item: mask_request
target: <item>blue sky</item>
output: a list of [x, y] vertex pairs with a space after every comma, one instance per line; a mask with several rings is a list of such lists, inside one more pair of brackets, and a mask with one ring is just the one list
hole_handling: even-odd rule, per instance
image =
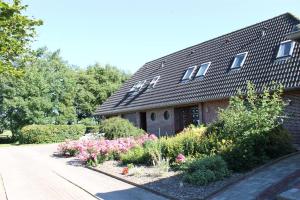
[[253, 0], [249, 1], [233, 0], [208, 0], [204, 1], [198, 0], [153, 0], [149, 1], [135, 0], [118, 1], [114, 0], [87, 0], [83, 1], [75, 0], [22, 0], [29, 6], [26, 14], [44, 20], [44, 25], [38, 29], [38, 40], [33, 44], [34, 48], [46, 46], [53, 51], [60, 48], [62, 56], [71, 64], [84, 67], [97, 62], [104, 64], [108, 63], [130, 72], [134, 72], [146, 62], [215, 37], [273, 17], [288, 12], [300, 17], [300, 0]]

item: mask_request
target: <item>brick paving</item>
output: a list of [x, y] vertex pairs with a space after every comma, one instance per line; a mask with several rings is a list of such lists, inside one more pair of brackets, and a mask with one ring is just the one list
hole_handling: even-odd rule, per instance
[[273, 165], [267, 167], [247, 178], [243, 180], [228, 188], [228, 189], [212, 198], [212, 200], [250, 200], [257, 199], [258, 196], [268, 188], [284, 179], [286, 177], [300, 169], [300, 155], [299, 153], [295, 155], [282, 160], [278, 162]]
[[[79, 167], [73, 164], [71, 159], [64, 159], [53, 157], [52, 154], [55, 150], [57, 145], [37, 145], [35, 146], [7, 147], [0, 148], [0, 174], [3, 179], [5, 190], [7, 194], [8, 200], [93, 200], [97, 199], [110, 200], [117, 200], [121, 199], [128, 200], [139, 200], [143, 199], [148, 200], [154, 199], [161, 200], [166, 200], [162, 197], [125, 183], [88, 169], [83, 167]], [[4, 189], [0, 178], [0, 199], [5, 200]]]

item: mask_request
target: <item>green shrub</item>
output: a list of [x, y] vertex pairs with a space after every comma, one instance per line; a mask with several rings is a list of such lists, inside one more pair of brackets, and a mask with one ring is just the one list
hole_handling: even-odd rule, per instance
[[284, 107], [285, 105], [281, 97], [282, 90], [278, 87], [272, 94], [266, 88], [262, 94], [257, 94], [253, 85], [248, 83], [247, 93], [242, 95], [239, 91], [239, 95], [231, 98], [229, 106], [225, 110], [220, 110], [217, 121], [209, 126], [207, 130], [210, 138], [207, 143], [211, 149], [211, 153], [221, 154], [227, 163], [229, 168], [235, 171], [243, 171], [251, 169], [266, 162], [271, 159], [284, 155], [293, 151], [292, 144], [288, 132], [281, 126], [280, 119], [284, 114]]
[[175, 136], [171, 137], [164, 137], [160, 138], [158, 142], [160, 143], [161, 147], [161, 149], [162, 157], [169, 158], [171, 162], [173, 162], [177, 156], [177, 155], [181, 153], [185, 155], [185, 156], [194, 155], [202, 152], [198, 152], [198, 151], [202, 145], [202, 144], [201, 140], [205, 138], [205, 134], [206, 128], [202, 127], [196, 127], [192, 125], [185, 129], [180, 133]]
[[85, 133], [99, 133], [99, 126], [86, 126], [86, 130]]
[[150, 164], [151, 161], [150, 160], [149, 154], [147, 154], [147, 153], [143, 147], [139, 146], [136, 147], [131, 149], [127, 152], [120, 155], [120, 160], [121, 160], [123, 164]]
[[216, 181], [221, 180], [230, 175], [230, 171], [228, 170], [226, 162], [219, 156], [207, 156], [202, 158], [196, 159], [186, 163], [185, 165], [186, 165], [184, 173], [184, 180], [189, 183], [199, 185], [206, 185], [212, 182]]
[[279, 126], [263, 134], [250, 135], [229, 145], [222, 150], [221, 154], [228, 164], [229, 168], [235, 171], [245, 171], [251, 169], [264, 163], [271, 159], [279, 157], [285, 155], [294, 151], [289, 133], [281, 126]]
[[85, 118], [81, 120], [77, 123], [80, 124], [82, 124], [86, 126], [95, 126], [99, 123], [93, 118]]
[[128, 120], [117, 117], [111, 117], [113, 118], [106, 119], [100, 123], [100, 125], [99, 129], [100, 133], [105, 133], [105, 138], [108, 139], [113, 139], [122, 137], [135, 136], [139, 136], [144, 134], [144, 131], [141, 129], [137, 128], [130, 122]]
[[70, 140], [74, 140], [78, 139], [84, 134], [85, 130], [85, 126], [83, 125], [30, 125], [26, 126], [21, 129], [20, 138], [20, 142], [23, 143], [29, 144], [38, 143], [52, 143], [65, 141], [66, 139]]

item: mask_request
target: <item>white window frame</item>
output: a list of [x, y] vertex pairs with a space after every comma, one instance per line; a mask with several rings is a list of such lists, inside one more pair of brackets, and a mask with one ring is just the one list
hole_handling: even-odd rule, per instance
[[[282, 41], [279, 46], [278, 51], [276, 57], [277, 58], [283, 58], [287, 57], [292, 56], [295, 44], [295, 41], [289, 40], [285, 40], [287, 41]], [[291, 43], [291, 47], [288, 55], [279, 55], [281, 48], [283, 48], [283, 45], [287, 43]]]
[[160, 77], [161, 76], [155, 76], [151, 81], [149, 85], [151, 87], [149, 88], [154, 88], [158, 81]]
[[[205, 62], [207, 63], [202, 63], [199, 68], [197, 74], [196, 73], [195, 77], [200, 77], [205, 76], [205, 75], [209, 68], [211, 64], [211, 62]], [[204, 75], [199, 75], [198, 72], [199, 74], [201, 67], [204, 65], [208, 65], [206, 69], [203, 74]]]
[[139, 81], [134, 84], [129, 91], [130, 92], [136, 92], [142, 89], [146, 83], [148, 81], [146, 80], [142, 81]]
[[[244, 52], [242, 53], [236, 54], [234, 58], [234, 61], [233, 61], [231, 66], [230, 69], [237, 69], [241, 68], [244, 64], [248, 54], [248, 52]], [[238, 66], [234, 67], [237, 61], [237, 57], [240, 55], [244, 55], [244, 57], [241, 64], [239, 65], [241, 66]]]
[[[188, 67], [185, 72], [184, 76], [182, 77], [182, 81], [191, 80], [194, 73], [197, 67], [196, 65], [194, 66]], [[193, 69], [192, 72], [188, 78], [185, 78], [187, 74], [187, 72], [190, 70], [188, 69]]]

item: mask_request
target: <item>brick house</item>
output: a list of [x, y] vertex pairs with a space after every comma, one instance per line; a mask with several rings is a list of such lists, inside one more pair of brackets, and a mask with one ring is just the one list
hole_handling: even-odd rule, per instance
[[289, 13], [287, 13], [276, 17], [187, 48], [146, 63], [116, 92], [96, 110], [95, 115], [105, 117], [120, 116], [129, 120], [138, 127], [142, 128], [148, 132], [163, 135], [177, 133], [190, 124], [207, 124], [216, 119], [218, 107], [225, 108], [228, 104], [229, 97], [235, 94], [238, 89], [245, 89], [248, 81], [253, 82], [259, 91], [273, 82], [281, 83], [284, 87], [284, 98], [290, 102], [286, 109], [290, 117], [283, 122], [293, 135], [296, 143], [300, 143], [300, 25], [300, 20]]

